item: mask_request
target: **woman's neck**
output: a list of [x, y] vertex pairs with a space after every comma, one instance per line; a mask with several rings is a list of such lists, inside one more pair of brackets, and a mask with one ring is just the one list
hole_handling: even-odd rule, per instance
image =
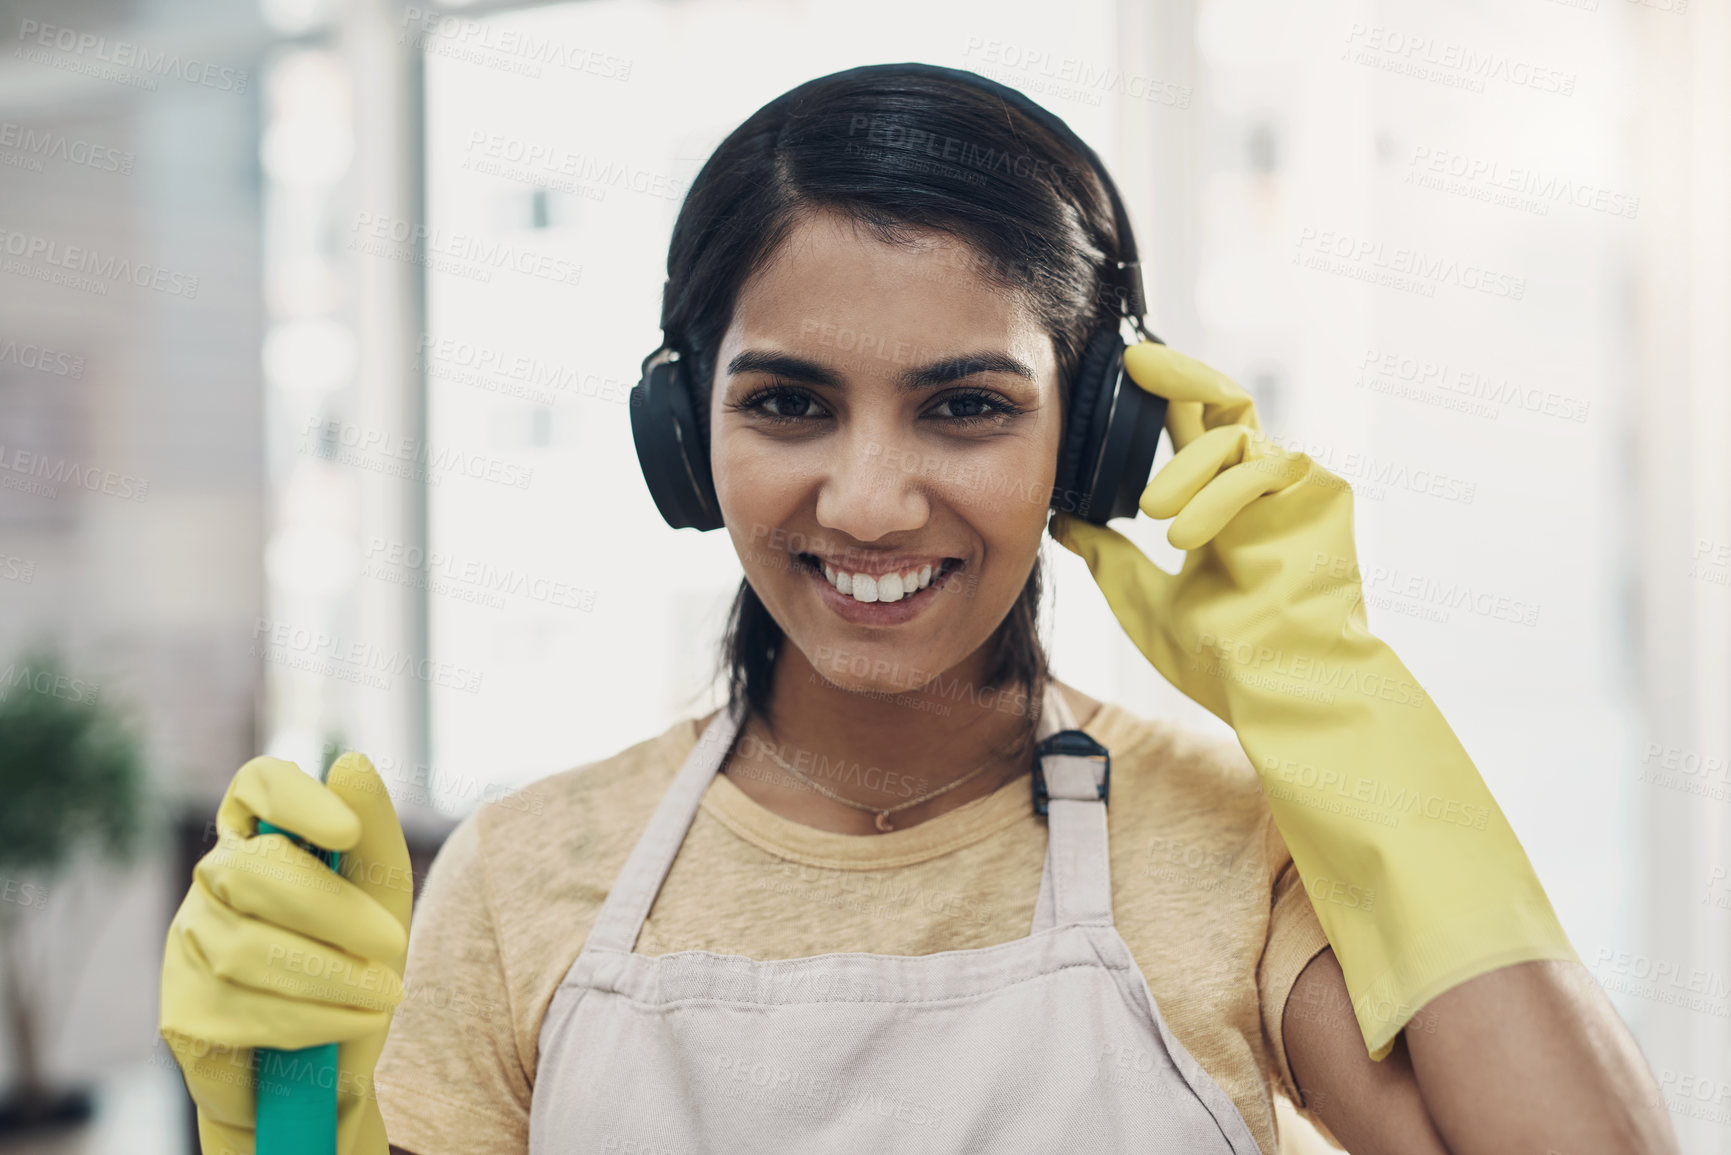
[[[755, 712], [748, 718], [723, 771], [740, 790], [771, 811], [798, 823], [833, 832], [866, 835], [881, 831], [876, 811], [893, 809], [978, 771], [942, 794], [892, 812], [887, 820], [896, 830], [912, 826], [988, 794], [1032, 766], [1032, 736], [1040, 704], [1021, 689], [983, 688], [984, 649], [919, 689], [900, 693], [863, 693], [840, 688], [821, 676], [797, 647], [783, 643], [776, 662], [769, 711], [774, 726]], [[874, 810], [858, 809], [827, 796], [813, 784]]]

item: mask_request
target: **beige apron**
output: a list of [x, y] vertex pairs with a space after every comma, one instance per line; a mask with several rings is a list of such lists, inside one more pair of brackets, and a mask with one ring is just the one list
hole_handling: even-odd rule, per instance
[[[840, 953], [772, 962], [691, 950], [655, 957], [632, 953], [640, 930], [714, 775], [738, 734], [739, 721], [723, 709], [706, 727], [640, 837], [543, 1019], [530, 1118], [530, 1155], [691, 1155], [957, 1153], [1147, 1153], [1257, 1155], [1258, 1147], [1232, 1101], [1170, 1033], [1112, 917], [1106, 814], [1095, 758], [1050, 754], [1040, 760], [1049, 796], [1047, 856], [1032, 934], [1001, 945], [917, 956]], [[1066, 702], [1048, 686], [1038, 737], [1074, 727]]]

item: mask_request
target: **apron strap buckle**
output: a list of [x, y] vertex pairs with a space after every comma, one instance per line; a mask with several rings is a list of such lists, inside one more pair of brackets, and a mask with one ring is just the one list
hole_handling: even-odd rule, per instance
[[1035, 813], [1048, 816], [1048, 801], [1052, 798], [1107, 801], [1109, 795], [1110, 751], [1082, 730], [1067, 729], [1055, 733], [1035, 746], [1036, 759], [1032, 774], [1032, 789]]

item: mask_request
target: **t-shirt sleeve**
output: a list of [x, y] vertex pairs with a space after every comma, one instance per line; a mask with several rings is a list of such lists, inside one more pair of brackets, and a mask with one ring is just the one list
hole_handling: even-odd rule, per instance
[[404, 999], [396, 1011], [375, 1072], [374, 1083], [390, 1143], [418, 1155], [523, 1155], [527, 1151], [531, 1083], [517, 1043], [483, 850], [479, 810], [458, 824], [436, 855], [413, 913], [404, 980]]
[[1265, 819], [1265, 859], [1272, 877], [1270, 914], [1267, 938], [1258, 972], [1262, 1023], [1270, 1048], [1275, 1073], [1281, 1092], [1303, 1111], [1304, 1106], [1287, 1058], [1283, 1025], [1288, 1000], [1299, 975], [1313, 958], [1329, 945], [1290, 853], [1270, 814]]

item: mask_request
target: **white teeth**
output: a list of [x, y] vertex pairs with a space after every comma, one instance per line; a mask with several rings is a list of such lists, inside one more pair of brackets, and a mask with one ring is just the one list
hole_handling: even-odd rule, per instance
[[892, 603], [930, 586], [934, 573], [942, 568], [928, 563], [916, 570], [878, 575], [850, 574], [824, 562], [822, 568], [825, 577], [836, 590], [863, 603], [883, 602]]

